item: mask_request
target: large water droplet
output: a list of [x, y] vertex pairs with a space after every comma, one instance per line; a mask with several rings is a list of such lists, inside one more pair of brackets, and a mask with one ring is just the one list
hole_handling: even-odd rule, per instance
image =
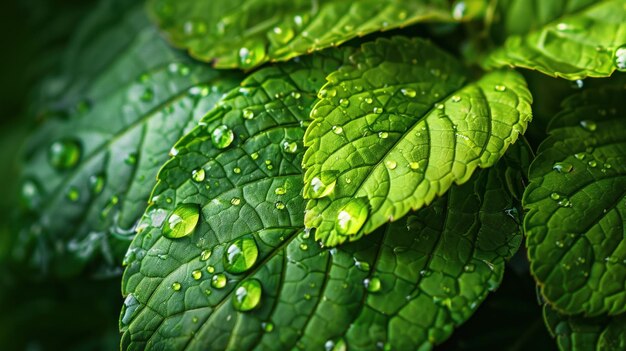
[[335, 224], [335, 228], [338, 233], [342, 235], [354, 235], [359, 231], [367, 219], [369, 210], [367, 200], [363, 198], [356, 198], [351, 200], [345, 205], [342, 207], [337, 216], [337, 220]]
[[245, 272], [251, 268], [256, 263], [259, 252], [255, 240], [251, 237], [246, 237], [239, 239], [230, 244], [226, 250], [224, 257], [224, 267], [228, 272], [236, 274]]
[[81, 148], [79, 142], [73, 139], [62, 139], [51, 144], [48, 154], [48, 159], [53, 168], [61, 170], [71, 169], [77, 165], [81, 156]]
[[233, 306], [236, 310], [244, 312], [249, 311], [255, 308], [259, 305], [261, 299], [262, 293], [262, 287], [260, 282], [256, 279], [247, 279], [239, 284], [235, 290], [235, 293], [232, 300]]
[[624, 44], [616, 49], [615, 51], [614, 58], [614, 63], [616, 67], [617, 70], [622, 72], [626, 72], [626, 44]]
[[308, 194], [310, 198], [315, 199], [322, 198], [327, 196], [332, 193], [336, 184], [336, 176], [337, 172], [331, 171], [322, 171], [318, 177], [315, 177], [311, 180], [309, 189]]
[[214, 146], [218, 148], [218, 149], [222, 149], [226, 148], [231, 145], [234, 139], [234, 133], [229, 127], [225, 125], [221, 125], [214, 129], [211, 134], [211, 140]]
[[170, 215], [164, 223], [162, 231], [164, 236], [172, 239], [184, 237], [190, 235], [196, 227], [199, 220], [199, 209], [198, 205], [192, 204], [180, 204]]

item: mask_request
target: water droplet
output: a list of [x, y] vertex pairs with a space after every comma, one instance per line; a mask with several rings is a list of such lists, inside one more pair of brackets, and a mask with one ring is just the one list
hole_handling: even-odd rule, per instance
[[261, 283], [256, 279], [248, 279], [238, 284], [238, 285], [232, 298], [232, 302], [233, 306], [236, 310], [244, 312], [249, 311], [255, 308], [259, 305], [261, 299], [262, 291]]
[[317, 199], [325, 197], [332, 193], [336, 184], [336, 172], [330, 171], [325, 171], [321, 173], [319, 177], [315, 177], [311, 180], [309, 189], [308, 193], [309, 197], [313, 199]]
[[214, 267], [209, 265], [206, 269], [208, 273], [213, 274], [215, 272], [215, 268]]
[[233, 170], [234, 173], [236, 174], [240, 174], [241, 172], [241, 168], [237, 167], [236, 166]]
[[245, 272], [251, 268], [256, 263], [259, 252], [255, 240], [251, 237], [245, 237], [237, 240], [230, 244], [226, 250], [224, 257], [224, 267], [228, 272], [236, 274]]
[[552, 200], [558, 200], [560, 199], [560, 195], [558, 193], [554, 192], [550, 194], [550, 196]]
[[591, 168], [595, 168], [597, 165], [597, 161], [593, 160], [590, 160], [588, 163], [588, 164]]
[[105, 183], [105, 179], [104, 175], [100, 174], [98, 175], [93, 175], [89, 177], [88, 181], [91, 192], [94, 195], [100, 194], [103, 190]]
[[285, 204], [283, 202], [279, 201], [278, 200], [275, 204], [275, 208], [279, 210], [281, 210], [285, 209]]
[[200, 168], [192, 171], [192, 179], [196, 182], [203, 182], [205, 179], [205, 170], [201, 168]]
[[597, 125], [594, 121], [590, 120], [581, 120], [580, 122], [580, 126], [584, 129], [590, 132], [594, 132], [597, 128]]
[[200, 255], [200, 260], [203, 261], [207, 261], [210, 257], [212, 253], [212, 251], [208, 249], [204, 250], [203, 250]]
[[351, 200], [345, 205], [342, 207], [337, 216], [337, 220], [335, 224], [335, 228], [338, 233], [342, 235], [355, 235], [361, 228], [367, 219], [369, 210], [367, 201], [363, 198], [356, 198]]
[[343, 132], [343, 128], [340, 126], [334, 126], [333, 125], [332, 130], [335, 134], [341, 134]]
[[199, 209], [198, 205], [192, 204], [182, 204], [175, 209], [164, 223], [162, 232], [165, 237], [173, 239], [187, 236], [191, 234], [196, 227], [199, 219]]
[[347, 351], [347, 346], [344, 340], [342, 338], [336, 341], [336, 342], [332, 340], [328, 340], [324, 345], [325, 351]]
[[476, 267], [475, 266], [475, 265], [470, 263], [470, 264], [465, 265], [463, 268], [464, 271], [467, 272], [474, 272]]
[[439, 110], [443, 110], [445, 109], [445, 105], [440, 103], [436, 103], [435, 106], [435, 108]]
[[60, 170], [66, 170], [75, 167], [79, 162], [81, 155], [81, 147], [77, 140], [70, 139], [62, 139], [51, 144], [48, 153], [48, 159], [53, 168]]
[[555, 240], [555, 245], [560, 248], [563, 248], [564, 247], [564, 243], [562, 241], [558, 240], [556, 242]]
[[193, 271], [192, 271], [191, 275], [194, 280], [198, 280], [201, 279], [202, 275], [202, 272], [199, 270], [195, 270]]
[[343, 98], [339, 100], [339, 104], [343, 107], [346, 108], [350, 105], [350, 101], [347, 99]]
[[214, 275], [211, 279], [211, 285], [212, 287], [217, 289], [221, 289], [225, 287], [227, 283], [227, 278], [225, 274], [221, 273]]
[[253, 118], [254, 118], [254, 112], [250, 109], [244, 109], [243, 112], [243, 116], [244, 118], [249, 120]]
[[367, 262], [363, 261], [359, 261], [355, 260], [355, 266], [360, 270], [365, 272], [369, 272], [370, 268], [370, 264]]
[[372, 278], [365, 279], [363, 283], [364, 283], [365, 288], [370, 292], [376, 292], [380, 291], [381, 287], [381, 283], [380, 279], [376, 277], [372, 277]]
[[300, 99], [301, 97], [301, 93], [296, 91], [295, 91], [291, 93], [291, 96], [295, 99]]
[[432, 271], [428, 269], [424, 269], [420, 271], [420, 276], [424, 277], [428, 277], [428, 276], [432, 275]]
[[131, 154], [130, 152], [124, 160], [125, 163], [129, 165], [133, 165], [137, 164], [137, 162], [138, 156], [136, 152], [132, 152]]
[[410, 97], [412, 98], [416, 96], [416, 91], [414, 89], [408, 88], [403, 88], [405, 89], [401, 89], [401, 93], [405, 96]]
[[573, 165], [569, 163], [563, 162], [557, 162], [553, 165], [552, 169], [560, 173], [568, 173], [572, 171], [573, 169]]
[[273, 331], [274, 329], [274, 324], [270, 322], [263, 322], [262, 325], [263, 330], [268, 333]]
[[277, 195], [282, 195], [286, 194], [286, 189], [283, 187], [277, 187], [274, 192]]
[[562, 198], [558, 203], [559, 206], [562, 207], [572, 207], [572, 204], [570, 200], [566, 197], [562, 197]]
[[256, 152], [255, 152], [250, 155], [250, 156], [252, 160], [257, 160], [259, 158], [259, 154]]
[[22, 183], [21, 190], [21, 197], [24, 204], [28, 209], [35, 209], [40, 206], [42, 198], [41, 197], [41, 189], [37, 182], [32, 179], [27, 179]]
[[221, 125], [214, 129], [211, 134], [211, 138], [213, 145], [219, 149], [224, 149], [231, 145], [234, 139], [234, 134], [232, 130], [225, 125]]
[[379, 138], [384, 139], [388, 138], [389, 135], [388, 132], [379, 132], [378, 135]]
[[409, 164], [409, 168], [414, 171], [419, 169], [420, 167], [420, 166], [419, 162], [417, 162], [413, 161], [415, 162], [410, 162]]
[[175, 291], [180, 291], [182, 287], [181, 283], [175, 282], [171, 285], [171, 288]]
[[233, 197], [231, 200], [231, 204], [234, 206], [239, 206], [241, 203], [241, 199], [237, 197]]
[[290, 153], [292, 154], [297, 152], [298, 148], [298, 146], [297, 142], [293, 141], [292, 142], [286, 141], [284, 141], [282, 145], [285, 152]]
[[373, 99], [369, 97], [367, 97], [363, 100], [368, 104], [372, 104], [373, 103]]
[[455, 96], [452, 96], [451, 100], [456, 103], [456, 102], [460, 102], [461, 101], [461, 97], [457, 95], [453, 95]]
[[383, 108], [381, 107], [374, 107], [373, 109], [373, 113], [377, 114], [381, 114], [383, 112]]
[[308, 250], [308, 245], [305, 243], [301, 243], [299, 246], [302, 251], [304, 251]]
[[574, 157], [579, 160], [585, 160], [583, 159], [587, 156], [583, 153], [578, 153], [574, 154]]
[[495, 85], [495, 90], [499, 92], [503, 92], [507, 90], [506, 86], [502, 85]]
[[386, 167], [391, 170], [396, 169], [398, 163], [392, 160], [386, 160], [385, 163]]
[[133, 294], [130, 294], [125, 298], [122, 312], [121, 323], [122, 325], [126, 326], [130, 323], [135, 312], [140, 306], [140, 304]]
[[614, 63], [616, 67], [617, 70], [622, 72], [626, 72], [626, 44], [619, 47], [615, 50], [614, 59]]

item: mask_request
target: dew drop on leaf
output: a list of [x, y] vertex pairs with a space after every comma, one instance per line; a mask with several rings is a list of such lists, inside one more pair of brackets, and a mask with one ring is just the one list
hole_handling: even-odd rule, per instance
[[335, 188], [336, 182], [336, 172], [332, 171], [326, 171], [321, 173], [319, 177], [315, 177], [311, 180], [308, 194], [310, 198], [315, 199], [323, 198], [331, 194]]
[[225, 125], [221, 125], [214, 129], [211, 134], [211, 140], [213, 145], [219, 149], [224, 149], [231, 145], [234, 139], [234, 133], [229, 127]]
[[225, 287], [227, 283], [227, 278], [225, 274], [221, 273], [214, 275], [211, 280], [211, 286], [217, 289], [221, 289]]
[[580, 126], [585, 130], [590, 131], [588, 132], [593, 132], [597, 129], [597, 125], [594, 121], [590, 120], [581, 120], [580, 122]]
[[262, 325], [263, 330], [268, 333], [273, 331], [274, 329], [274, 324], [270, 322], [263, 322]]
[[180, 291], [182, 287], [182, 285], [180, 283], [176, 282], [174, 282], [171, 286], [174, 291]]
[[501, 92], [503, 92], [507, 90], [506, 86], [502, 85], [495, 85], [495, 87], [494, 87], [496, 91]]
[[247, 279], [242, 282], [236, 287], [235, 292], [232, 298], [232, 302], [233, 306], [236, 310], [244, 312], [249, 311], [255, 308], [259, 305], [261, 298], [262, 294], [262, 290], [261, 283], [256, 279]]
[[288, 141], [284, 141], [282, 145], [285, 152], [290, 153], [292, 154], [297, 152], [298, 148], [298, 144], [294, 141], [290, 142]]
[[196, 182], [200, 182], [204, 181], [205, 177], [205, 170], [201, 168], [200, 168], [192, 171], [192, 179]]
[[80, 194], [79, 190], [75, 186], [71, 186], [73, 187], [70, 187], [66, 194], [66, 198], [70, 201], [75, 202], [79, 200]]
[[345, 108], [349, 107], [350, 103], [351, 102], [347, 99], [343, 98], [339, 100], [339, 104], [343, 107]]
[[380, 279], [377, 277], [373, 277], [371, 278], [365, 279], [363, 283], [368, 292], [376, 292], [380, 291], [382, 285]]
[[243, 112], [243, 116], [244, 118], [249, 120], [253, 118], [254, 118], [254, 112], [252, 110], [248, 109], [244, 109]]
[[275, 208], [279, 210], [281, 210], [285, 209], [285, 204], [283, 202], [279, 201], [275, 203]]
[[38, 207], [41, 203], [41, 189], [37, 182], [31, 179], [27, 179], [22, 183], [21, 190], [21, 197], [24, 204], [28, 209], [34, 209]]
[[286, 193], [286, 189], [283, 187], [277, 187], [274, 192], [277, 195], [284, 195]]
[[337, 216], [337, 220], [335, 224], [335, 228], [338, 233], [342, 235], [354, 235], [359, 231], [367, 219], [369, 211], [368, 207], [367, 200], [363, 198], [356, 198], [350, 200], [347, 204], [342, 207]]
[[48, 160], [52, 167], [58, 170], [66, 170], [75, 167], [78, 163], [81, 157], [81, 147], [78, 141], [71, 139], [62, 139], [51, 144], [48, 153]]
[[230, 244], [225, 251], [224, 260], [224, 267], [228, 272], [236, 274], [245, 272], [251, 268], [256, 263], [259, 253], [257, 245], [255, 241], [252, 237], [245, 237], [237, 240]]
[[181, 204], [173, 211], [164, 223], [162, 232], [164, 236], [172, 239], [181, 238], [190, 235], [194, 230], [199, 220], [199, 209], [198, 205], [192, 204]]
[[198, 280], [201, 279], [202, 275], [202, 272], [199, 270], [195, 270], [193, 271], [192, 271], [191, 275], [194, 280]]
[[140, 303], [133, 294], [130, 294], [125, 298], [122, 310], [120, 320], [122, 325], [124, 326], [128, 325], [131, 321], [135, 311], [140, 307]]
[[379, 132], [378, 135], [379, 138], [384, 139], [388, 138], [389, 135], [388, 132]]
[[101, 193], [104, 187], [105, 183], [105, 176], [101, 174], [97, 174], [99, 175], [93, 175], [89, 177], [88, 181], [90, 190], [93, 195], [96, 195]]
[[212, 251], [208, 249], [204, 250], [203, 250], [200, 255], [200, 260], [202, 261], [206, 261], [211, 257]]
[[335, 134], [341, 134], [343, 132], [343, 128], [340, 126], [334, 126], [333, 125], [332, 130]]
[[392, 170], [396, 169], [398, 163], [392, 160], [387, 160], [386, 162], [385, 160], [385, 165], [388, 169]]
[[573, 165], [569, 163], [565, 162], [557, 162], [553, 165], [552, 169], [560, 173], [568, 173], [572, 171], [573, 169]]
[[555, 201], [560, 199], [560, 195], [558, 193], [554, 192], [550, 194], [550, 196], [552, 200], [556, 200]]
[[414, 89], [408, 88], [403, 88], [405, 89], [401, 89], [401, 93], [405, 96], [410, 97], [412, 98], [416, 96], [416, 91]]

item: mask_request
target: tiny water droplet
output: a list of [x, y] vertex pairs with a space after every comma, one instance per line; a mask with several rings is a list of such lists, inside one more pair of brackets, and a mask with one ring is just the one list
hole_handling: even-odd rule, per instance
[[616, 49], [614, 55], [614, 63], [616, 67], [617, 70], [622, 72], [626, 72], [626, 44], [624, 44]]
[[236, 166], [233, 170], [234, 173], [236, 174], [240, 174], [241, 172], [241, 168], [237, 167]]
[[574, 157], [579, 160], [585, 160], [583, 159], [587, 156], [583, 153], [578, 153], [574, 154]]
[[171, 285], [171, 288], [175, 291], [180, 291], [182, 287], [181, 283], [175, 282]]
[[214, 267], [209, 265], [206, 269], [208, 273], [213, 274], [215, 272], [215, 268]]
[[495, 87], [494, 87], [496, 91], [501, 92], [503, 92], [507, 90], [506, 86], [502, 85], [495, 85]]
[[95, 195], [100, 194], [103, 190], [105, 183], [105, 176], [101, 174], [97, 175], [94, 175], [90, 176], [88, 180], [90, 189], [92, 194]]
[[224, 257], [224, 267], [228, 272], [236, 274], [242, 273], [248, 270], [256, 263], [259, 253], [257, 245], [255, 241], [252, 237], [245, 237], [237, 240], [230, 244], [226, 250]]
[[560, 199], [560, 195], [558, 193], [554, 192], [550, 194], [550, 196], [552, 200], [558, 200]]
[[173, 239], [180, 238], [190, 235], [197, 225], [199, 218], [199, 209], [198, 205], [192, 204], [182, 204], [177, 207], [170, 215], [166, 221], [164, 221], [162, 232], [165, 237]]
[[71, 186], [68, 190], [66, 194], [66, 198], [70, 201], [74, 202], [78, 201], [79, 197], [80, 197], [80, 193], [77, 187], [73, 186]]
[[331, 172], [326, 171], [321, 173], [319, 177], [315, 177], [311, 180], [308, 194], [311, 199], [317, 199], [325, 197], [331, 194], [336, 184], [336, 172], [329, 171]]
[[414, 89], [408, 88], [403, 88], [402, 90], [401, 88], [401, 93], [405, 96], [410, 97], [412, 98], [416, 96], [416, 91]]
[[66, 170], [75, 167], [78, 163], [81, 157], [81, 147], [78, 141], [71, 139], [62, 139], [51, 144], [51, 145], [48, 151], [48, 161], [56, 170]]
[[596, 131], [597, 127], [597, 125], [594, 121], [590, 120], [581, 120], [580, 122], [580, 126], [584, 129], [590, 132], [592, 132]]
[[460, 102], [461, 101], [461, 97], [457, 95], [453, 95], [455, 96], [452, 96], [451, 100], [456, 103], [456, 102]]
[[224, 149], [230, 146], [234, 139], [234, 133], [229, 127], [225, 125], [221, 125], [214, 129], [211, 134], [211, 138], [213, 145], [219, 149]]
[[369, 272], [370, 268], [370, 264], [368, 262], [362, 261], [355, 261], [355, 266], [360, 270], [365, 272]]
[[419, 169], [420, 167], [420, 166], [419, 162], [414, 161], [409, 163], [409, 168], [414, 171]]
[[286, 141], [284, 141], [282, 145], [285, 152], [293, 154], [297, 152], [298, 148], [298, 146], [297, 142], [293, 141], [292, 142]]
[[275, 204], [275, 208], [279, 210], [281, 210], [285, 209], [285, 204], [283, 202], [279, 201], [278, 200]]
[[335, 134], [341, 134], [343, 132], [343, 128], [340, 126], [334, 126], [333, 125], [332, 130]]
[[470, 264], [465, 265], [463, 268], [464, 271], [467, 272], [474, 272], [476, 267], [475, 266], [475, 265], [470, 263]]
[[569, 163], [563, 162], [557, 162], [553, 165], [552, 169], [560, 173], [570, 173], [573, 169], [573, 165]]
[[373, 113], [377, 114], [381, 114], [383, 112], [383, 108], [381, 107], [374, 107], [373, 109]]
[[286, 189], [283, 187], [277, 187], [274, 192], [277, 195], [282, 195], [286, 194]]
[[202, 261], [206, 261], [211, 257], [212, 251], [208, 249], [204, 250], [203, 250], [200, 255], [200, 260]]
[[154, 91], [150, 88], [146, 88], [140, 97], [141, 100], [145, 102], [149, 102], [153, 100], [154, 96]]
[[304, 251], [308, 250], [308, 245], [305, 243], [301, 243], [299, 246], [302, 251]]
[[133, 165], [137, 164], [137, 162], [138, 156], [136, 152], [132, 152], [131, 154], [130, 152], [124, 160], [125, 163], [129, 165]]
[[377, 277], [373, 277], [364, 280], [364, 285], [366, 289], [370, 292], [376, 292], [380, 291], [381, 287], [381, 282], [379, 278]]
[[244, 109], [243, 112], [243, 116], [244, 118], [249, 120], [253, 118], [254, 118], [254, 112], [252, 110], [248, 109]]
[[343, 98], [339, 100], [339, 104], [343, 107], [345, 108], [349, 107], [350, 103], [351, 102], [347, 99]]
[[373, 103], [373, 99], [369, 97], [367, 97], [363, 100], [368, 104], [372, 104]]
[[392, 160], [386, 160], [385, 163], [386, 167], [391, 170], [397, 169], [396, 168], [398, 163]]
[[597, 161], [593, 160], [589, 160], [591, 161], [588, 161], [588, 165], [592, 168], [598, 167], [597, 166]]
[[231, 200], [231, 204], [234, 206], [239, 206], [241, 203], [241, 199], [237, 197], [233, 197]]
[[262, 322], [262, 327], [265, 332], [272, 332], [274, 329], [274, 324], [270, 322], [264, 322], [263, 324]]
[[384, 139], [388, 138], [389, 135], [388, 132], [379, 132], [378, 135], [379, 138]]
[[250, 155], [250, 156], [252, 160], [257, 160], [259, 158], [259, 154], [256, 152], [255, 152]]

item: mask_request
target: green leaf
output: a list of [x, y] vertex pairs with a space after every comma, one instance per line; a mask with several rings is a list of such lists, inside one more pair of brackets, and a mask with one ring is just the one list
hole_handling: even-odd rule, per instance
[[320, 91], [320, 101], [312, 112], [314, 119], [305, 136], [306, 152], [303, 165], [306, 169], [304, 195], [309, 198], [305, 220], [307, 227], [317, 228], [316, 236], [329, 246], [356, 240], [387, 222], [402, 217], [412, 209], [419, 209], [445, 193], [453, 183], [461, 184], [469, 180], [475, 168], [492, 166], [525, 129], [531, 117], [531, 98], [522, 76], [512, 71], [493, 72], [472, 83], [467, 83], [459, 63], [438, 48], [422, 40], [395, 37], [365, 44], [360, 52], [351, 57], [351, 64], [328, 76], [329, 83]]
[[[490, 290], [497, 288], [503, 274], [504, 260], [516, 252], [521, 240], [517, 223], [506, 210], [513, 207], [513, 200], [504, 189], [504, 170], [484, 171], [463, 187], [454, 187], [447, 197], [436, 200], [433, 205], [385, 227], [365, 240], [330, 250], [323, 249], [304, 228], [301, 162], [303, 154], [302, 137], [315, 96], [327, 75], [343, 63], [353, 50], [340, 50], [307, 57], [295, 62], [265, 68], [249, 76], [239, 88], [232, 91], [193, 131], [176, 144], [177, 155], [162, 168], [152, 200], [129, 251], [122, 289], [126, 298], [120, 321], [123, 350], [272, 349], [343, 347], [372, 350], [381, 347], [401, 349], [429, 348], [447, 338], [455, 327], [467, 319]], [[195, 222], [182, 213], [196, 207], [201, 219], [188, 235], [172, 239], [166, 235], [174, 224]]]
[[269, 61], [283, 61], [297, 56], [340, 44], [350, 39], [378, 31], [402, 27], [425, 21], [446, 21], [461, 20], [479, 13], [484, 4], [483, 0], [475, 0], [453, 13], [448, 0], [423, 0], [419, 1], [379, 0], [342, 1], [330, 0], [262, 0], [248, 1], [242, 0], [224, 1], [160, 0], [150, 0], [149, 5], [152, 16], [174, 45], [187, 49], [194, 58], [213, 63], [217, 68], [251, 68]]
[[[626, 21], [626, 0], [607, 0], [601, 1], [579, 0], [577, 1], [568, 1], [566, 5], [552, 1], [509, 1], [510, 8], [503, 10], [513, 18], [505, 18], [507, 30], [515, 34], [508, 37], [502, 47], [497, 49], [488, 56], [484, 64], [488, 68], [508, 66], [519, 67], [536, 70], [548, 75], [574, 80], [589, 77], [608, 77], [616, 70], [626, 70], [626, 32], [624, 28]], [[532, 14], [527, 16], [523, 13]]]
[[[89, 84], [68, 85], [68, 99], [81, 102], [77, 105], [60, 104], [65, 110], [48, 117], [30, 138], [26, 151], [26, 162], [23, 170], [22, 195], [30, 217], [20, 234], [20, 242], [15, 250], [16, 258], [62, 275], [71, 275], [82, 269], [85, 263], [92, 260], [103, 260], [111, 267], [117, 266], [134, 232], [133, 227], [145, 209], [150, 189], [159, 168], [167, 159], [170, 148], [185, 132], [191, 129], [205, 112], [211, 109], [222, 93], [236, 84], [239, 75], [221, 73], [204, 65], [194, 64], [184, 56], [168, 48], [145, 18], [140, 17], [142, 8], [138, 6], [130, 17], [140, 20], [144, 28], [124, 33], [133, 39], [112, 58], [100, 67], [100, 71], [87, 73]], [[110, 33], [104, 32], [101, 40], [90, 43], [80, 60], [87, 60], [98, 52], [108, 52]], [[79, 99], [77, 89], [83, 87]], [[113, 32], [121, 35], [117, 28]]]
[[551, 123], [548, 139], [540, 146], [537, 157], [530, 168], [530, 183], [524, 195], [524, 205], [529, 211], [525, 219], [525, 229], [532, 272], [542, 288], [542, 293], [552, 306], [561, 312], [594, 316], [602, 314], [615, 315], [626, 312], [626, 292], [624, 282], [626, 278], [626, 138], [623, 131], [626, 126], [624, 101], [625, 89], [621, 87], [589, 90], [565, 100], [562, 111]]
[[626, 315], [614, 317], [600, 317], [590, 318], [566, 316], [559, 313], [545, 304], [544, 309], [544, 319], [549, 330], [556, 339], [558, 345], [560, 350], [585, 351], [593, 350], [612, 351], [618, 351], [626, 349]]

